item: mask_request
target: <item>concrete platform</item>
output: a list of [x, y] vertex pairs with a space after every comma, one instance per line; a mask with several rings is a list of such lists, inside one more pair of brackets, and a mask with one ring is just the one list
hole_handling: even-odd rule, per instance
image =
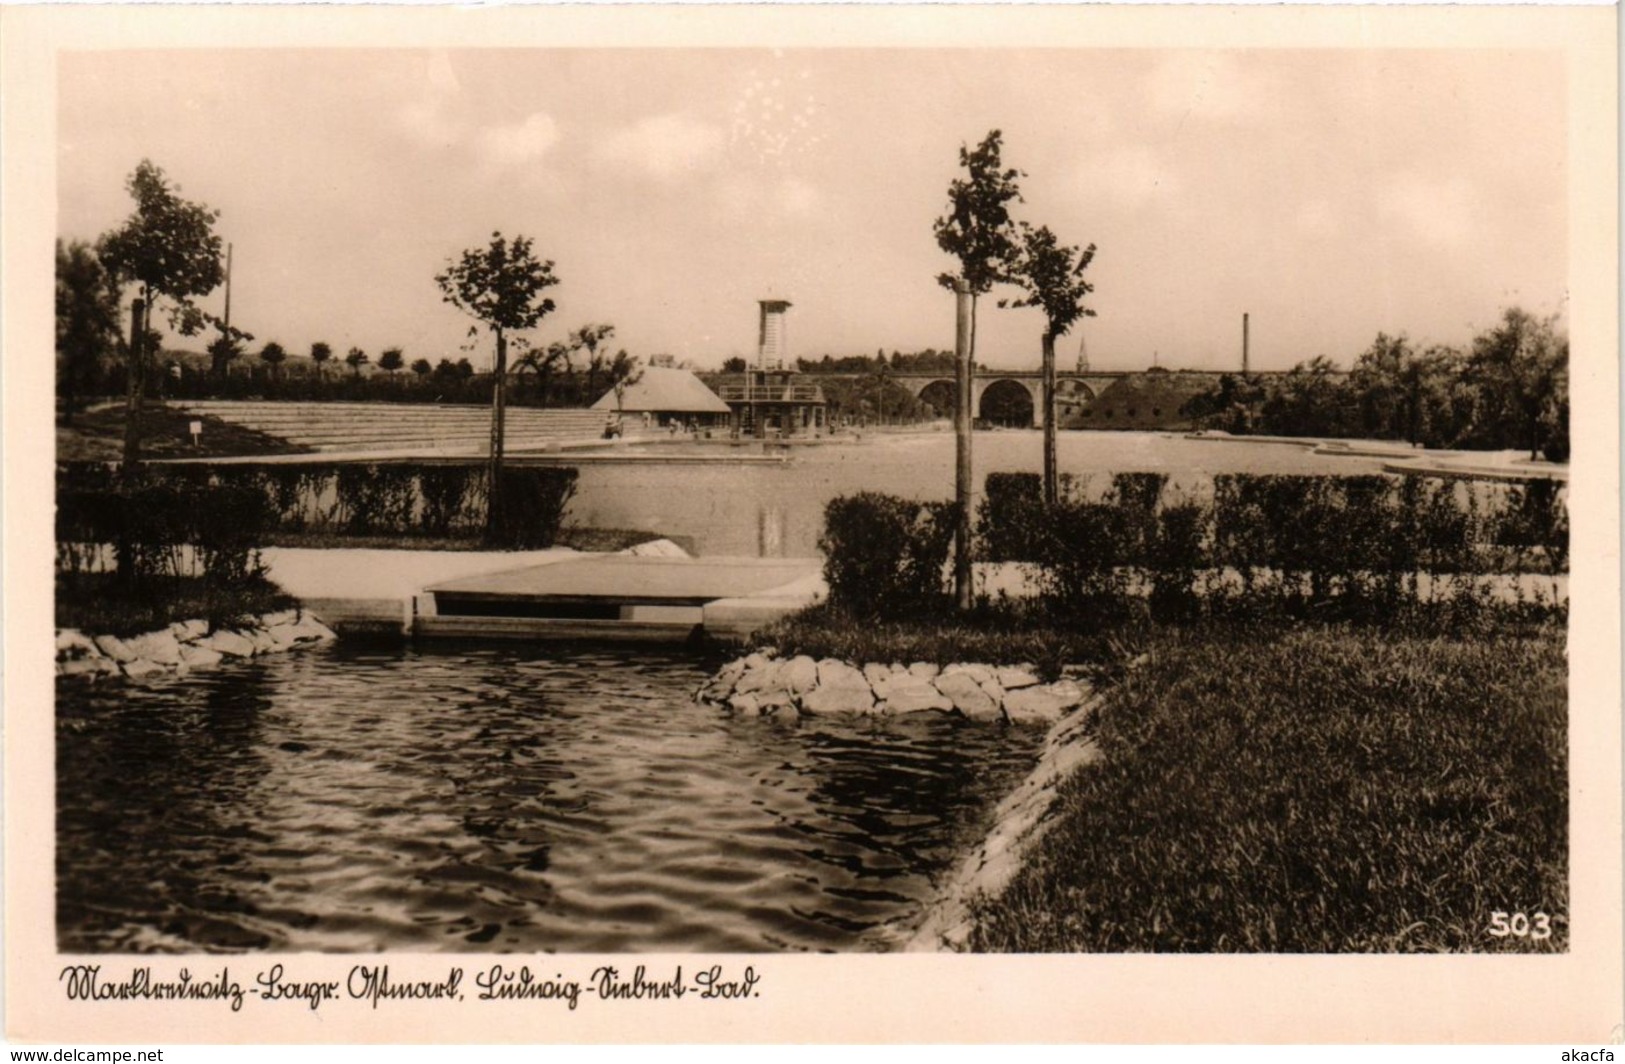
[[821, 600], [825, 593], [820, 559], [702, 558], [635, 557], [624, 555], [591, 555], [565, 561], [443, 581], [425, 589], [416, 602], [413, 634], [428, 637], [547, 638], [683, 641], [700, 632], [742, 636], [778, 618]]

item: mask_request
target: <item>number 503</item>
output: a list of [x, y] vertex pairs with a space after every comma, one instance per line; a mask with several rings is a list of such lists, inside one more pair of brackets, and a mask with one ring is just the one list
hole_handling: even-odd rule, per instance
[[1503, 911], [1492, 912], [1488, 933], [1492, 936], [1500, 938], [1510, 937], [1527, 938], [1538, 940], [1549, 938], [1552, 933], [1549, 915], [1543, 912], [1528, 914], [1521, 912], [1510, 913]]

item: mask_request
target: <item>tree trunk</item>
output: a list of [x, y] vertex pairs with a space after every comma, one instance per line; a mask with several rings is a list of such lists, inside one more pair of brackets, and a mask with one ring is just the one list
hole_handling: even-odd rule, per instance
[[488, 478], [488, 501], [486, 534], [488, 542], [496, 542], [504, 530], [502, 488], [502, 471], [505, 431], [505, 402], [506, 342], [504, 333], [499, 328], [496, 332], [496, 355], [493, 392], [492, 421]]
[[974, 334], [974, 298], [964, 281], [955, 284], [956, 298], [956, 499], [957, 505], [954, 568], [955, 603], [960, 611], [969, 611], [973, 603], [971, 544], [972, 448], [972, 341]]
[[1056, 413], [1055, 393], [1056, 389], [1055, 335], [1047, 329], [1043, 336], [1042, 353], [1042, 384], [1041, 388], [1043, 447], [1043, 496], [1046, 504], [1054, 505], [1058, 497], [1057, 445], [1055, 417]]
[[131, 337], [127, 367], [127, 403], [122, 475], [126, 479], [131, 479], [140, 462], [139, 448], [140, 442], [139, 420], [142, 406], [143, 370], [146, 323], [146, 300], [138, 297], [132, 304], [132, 318]]

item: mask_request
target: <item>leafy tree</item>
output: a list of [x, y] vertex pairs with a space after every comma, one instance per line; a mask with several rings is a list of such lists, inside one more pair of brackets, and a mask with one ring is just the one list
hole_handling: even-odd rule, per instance
[[64, 421], [71, 425], [78, 399], [98, 368], [118, 350], [120, 337], [120, 295], [116, 279], [104, 268], [93, 247], [79, 240], [65, 245], [59, 238], [56, 243], [55, 310], [55, 339], [58, 362], [58, 390], [64, 400]]
[[[219, 212], [179, 198], [179, 186], [171, 187], [162, 169], [144, 158], [125, 185], [135, 201], [136, 210], [121, 227], [103, 236], [98, 249], [102, 263], [116, 278], [136, 284], [147, 321], [163, 303], [171, 327], [188, 336], [196, 334], [210, 318], [192, 300], [213, 291], [223, 280], [220, 237], [212, 231]], [[139, 462], [139, 417], [146, 344], [139, 339], [130, 355], [130, 381], [124, 459], [127, 473]], [[144, 326], [133, 333], [144, 339]]]
[[542, 293], [559, 282], [553, 273], [553, 261], [536, 259], [530, 238], [515, 236], [511, 242], [496, 231], [486, 247], [467, 250], [435, 278], [445, 300], [484, 325], [495, 335], [496, 347], [494, 366], [493, 410], [488, 490], [487, 535], [494, 540], [505, 527], [501, 492], [508, 333], [534, 328], [556, 305]]
[[972, 294], [970, 354], [974, 365], [977, 297], [990, 291], [994, 284], [1008, 280], [1019, 252], [1017, 230], [1010, 213], [1010, 204], [1022, 201], [1017, 180], [1025, 176], [1021, 171], [1004, 167], [1001, 159], [1002, 131], [992, 129], [974, 151], [961, 145], [958, 161], [967, 174], [950, 182], [948, 212], [933, 224], [938, 247], [960, 260], [960, 273], [939, 275], [938, 282], [951, 289], [962, 279]]
[[588, 324], [571, 333], [570, 342], [577, 349], [587, 351], [586, 371], [587, 375], [585, 405], [594, 402], [605, 392], [599, 390], [598, 379], [609, 367], [610, 356], [607, 348], [600, 352], [600, 346], [614, 334], [614, 326], [607, 324]]
[[1481, 387], [1485, 407], [1480, 435], [1481, 444], [1494, 447], [1521, 447], [1530, 451], [1532, 459], [1538, 457], [1547, 425], [1554, 423], [1556, 407], [1566, 404], [1568, 338], [1557, 331], [1555, 317], [1540, 319], [1517, 307], [1506, 309], [1499, 325], [1475, 338], [1468, 364], [1469, 372]]
[[621, 409], [626, 389], [643, 377], [636, 356], [631, 356], [623, 349], [618, 351], [607, 367], [609, 378], [609, 391], [613, 391], [616, 397], [617, 413]]
[[723, 373], [743, 373], [748, 371], [748, 364], [745, 358], [738, 356], [733, 356], [726, 359], [723, 363], [721, 368]]
[[1042, 310], [1046, 319], [1042, 340], [1043, 493], [1046, 502], [1055, 503], [1058, 496], [1056, 440], [1056, 417], [1055, 340], [1067, 333], [1080, 318], [1094, 316], [1096, 311], [1085, 306], [1084, 301], [1094, 287], [1082, 278], [1096, 253], [1095, 245], [1091, 244], [1081, 252], [1075, 247], [1062, 245], [1046, 225], [1035, 228], [1022, 226], [1023, 243], [1014, 275], [1028, 294], [1012, 303], [1018, 307], [1034, 307]]
[[346, 364], [350, 366], [359, 379], [362, 366], [369, 363], [369, 357], [360, 347], [352, 346], [345, 357]]
[[556, 341], [543, 348], [528, 350], [515, 364], [515, 374], [531, 373], [535, 378], [539, 404], [543, 407], [548, 406], [553, 379], [561, 366], [569, 370], [572, 347], [568, 342]]
[[334, 356], [331, 346], [325, 342], [319, 341], [312, 344], [310, 352], [310, 356], [317, 368], [318, 380], [322, 377], [325, 364]]
[[275, 341], [270, 341], [265, 344], [260, 353], [259, 357], [269, 367], [273, 381], [278, 376], [281, 364], [287, 359], [286, 349], [279, 343]]
[[1373, 343], [1356, 361], [1349, 383], [1356, 397], [1360, 427], [1364, 435], [1379, 439], [1404, 439], [1415, 444], [1420, 436], [1419, 376], [1417, 355], [1404, 335], [1391, 337], [1380, 331]]
[[465, 357], [458, 360], [455, 365], [455, 369], [458, 375], [462, 380], [466, 381], [474, 377], [475, 371], [469, 359]]
[[402, 349], [398, 347], [392, 347], [383, 351], [379, 357], [378, 368], [392, 375], [404, 367], [405, 363]]
[[1299, 364], [1278, 380], [1262, 406], [1268, 433], [1298, 436], [1344, 436], [1354, 418], [1354, 403], [1336, 365], [1323, 355]]
[[222, 333], [209, 343], [207, 349], [211, 362], [211, 374], [218, 379], [224, 378], [231, 362], [245, 354], [245, 346], [239, 338], [227, 333]]
[[411, 369], [414, 374], [421, 379], [426, 378], [431, 372], [433, 367], [429, 361], [425, 358], [419, 358], [411, 363]]

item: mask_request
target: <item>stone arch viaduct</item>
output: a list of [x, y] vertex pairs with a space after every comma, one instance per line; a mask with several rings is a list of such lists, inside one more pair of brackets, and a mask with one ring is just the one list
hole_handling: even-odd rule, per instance
[[[1042, 373], [1038, 370], [979, 369], [972, 378], [972, 408], [974, 417], [983, 418], [983, 403], [990, 391], [1017, 388], [1025, 392], [1033, 411], [1033, 427], [1041, 427], [1043, 414], [1041, 401]], [[1089, 403], [1118, 378], [1132, 375], [1127, 372], [1080, 372], [1056, 370], [1058, 405]], [[890, 379], [909, 390], [914, 396], [944, 412], [951, 411], [956, 384], [952, 374], [901, 372], [891, 374]]]

